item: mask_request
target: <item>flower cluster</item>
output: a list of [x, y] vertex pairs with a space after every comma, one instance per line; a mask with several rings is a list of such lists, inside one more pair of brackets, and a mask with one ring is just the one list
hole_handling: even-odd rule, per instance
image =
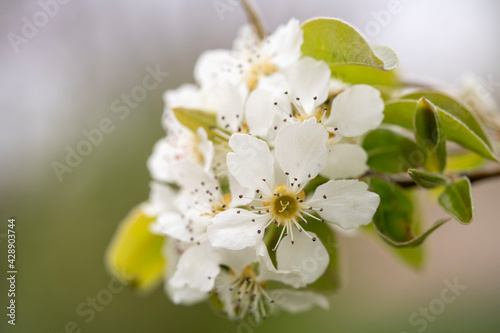
[[303, 32], [298, 21], [293, 19], [262, 41], [249, 26], [241, 30], [232, 50], [213, 50], [202, 54], [195, 67], [194, 75], [196, 82], [165, 93], [166, 106], [163, 121], [167, 135], [157, 143], [148, 164], [153, 180], [149, 202], [143, 207], [145, 214], [156, 217], [150, 231], [166, 238], [164, 254], [167, 258], [166, 291], [175, 304], [194, 304], [215, 295], [223, 312], [232, 319], [242, 319], [249, 314], [258, 323], [277, 307], [292, 312], [305, 311], [313, 306], [328, 307], [327, 298], [308, 287], [322, 276], [330, 265], [327, 236], [312, 231], [314, 223], [326, 225], [330, 228], [353, 229], [370, 223], [381, 200], [377, 194], [369, 191], [366, 183], [358, 179], [367, 171], [367, 154], [360, 145], [360, 137], [379, 126], [383, 119], [384, 103], [378, 90], [368, 84], [349, 85], [332, 78], [330, 67], [325, 62], [302, 56]]

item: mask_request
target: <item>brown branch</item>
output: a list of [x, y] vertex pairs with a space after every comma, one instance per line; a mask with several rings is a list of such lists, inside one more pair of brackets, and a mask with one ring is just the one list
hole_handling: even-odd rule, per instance
[[258, 36], [261, 40], [264, 40], [267, 35], [266, 31], [265, 30], [264, 25], [257, 8], [253, 2], [252, 0], [241, 0], [243, 6], [246, 14], [249, 21], [253, 26]]
[[[457, 177], [465, 176], [469, 178], [472, 183], [496, 177], [500, 177], [500, 168], [490, 168], [486, 170], [480, 170], [476, 172], [455, 174], [454, 176], [459, 176]], [[384, 175], [376, 173], [372, 173], [368, 175], [376, 176], [380, 178], [394, 183], [404, 188], [409, 188], [413, 187], [417, 185], [410, 177], [400, 176], [392, 176]]]

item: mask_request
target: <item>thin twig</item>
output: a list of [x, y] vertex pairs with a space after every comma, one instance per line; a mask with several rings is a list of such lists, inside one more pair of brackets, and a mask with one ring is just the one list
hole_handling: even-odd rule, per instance
[[[496, 177], [500, 177], [500, 168], [491, 168], [488, 170], [480, 170], [476, 172], [466, 173], [461, 173], [456, 176], [466, 176], [470, 179], [471, 183], [472, 183]], [[408, 188], [413, 187], [417, 185], [410, 177], [395, 176], [391, 176], [372, 173], [371, 175], [394, 183], [404, 188]]]
[[262, 20], [256, 6], [255, 5], [252, 0], [241, 0], [243, 6], [245, 10], [245, 12], [249, 21], [253, 26], [258, 36], [261, 40], [265, 39], [267, 34]]

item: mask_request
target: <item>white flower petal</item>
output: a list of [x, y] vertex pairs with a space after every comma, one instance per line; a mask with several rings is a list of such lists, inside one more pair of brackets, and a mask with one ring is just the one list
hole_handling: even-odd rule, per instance
[[171, 171], [171, 165], [175, 160], [175, 155], [184, 156], [184, 151], [172, 145], [166, 138], [162, 138], [154, 145], [153, 152], [149, 157], [147, 161], [147, 165], [153, 179], [166, 182], [171, 182], [175, 181], [174, 177]]
[[212, 191], [216, 191], [215, 188], [220, 185], [217, 180], [210, 174], [205, 171], [202, 166], [188, 161], [183, 161], [172, 164], [172, 170], [172, 174], [174, 174], [178, 184], [183, 188], [186, 188], [192, 190], [198, 188], [202, 189], [203, 188], [208, 189]]
[[[326, 166], [328, 154], [328, 149], [326, 144], [328, 139], [328, 134], [324, 127], [316, 122], [314, 117], [301, 123], [296, 123], [285, 127], [278, 132], [275, 142], [275, 155], [283, 171], [288, 172], [290, 181], [302, 184], [306, 181], [315, 177]], [[297, 178], [296, 182], [293, 178]]]
[[[273, 184], [274, 168], [274, 158], [269, 149], [268, 145], [263, 141], [249, 135], [236, 133], [230, 137], [229, 144], [234, 152], [227, 155], [227, 165], [229, 171], [242, 186], [252, 190], [260, 189], [270, 194], [271, 190], [267, 184]], [[264, 183], [263, 179], [267, 180]]]
[[173, 288], [180, 288], [187, 287], [206, 292], [212, 290], [215, 278], [220, 273], [220, 255], [217, 250], [212, 247], [207, 241], [199, 245], [195, 245], [187, 249], [181, 256], [178, 262], [176, 271], [169, 282]]
[[209, 242], [215, 247], [220, 247], [232, 250], [240, 250], [250, 246], [255, 246], [262, 238], [264, 234], [264, 227], [270, 219], [269, 214], [265, 214], [259, 215], [246, 210], [233, 208], [222, 212], [216, 215], [212, 220], [213, 224], [208, 227], [207, 234]]
[[184, 84], [176, 89], [172, 90], [168, 90], [164, 93], [163, 98], [166, 105], [166, 108], [171, 109], [177, 107], [181, 107], [198, 109], [203, 108], [203, 100], [199, 89], [196, 85], [192, 84]]
[[221, 260], [220, 264], [230, 267], [233, 272], [237, 275], [241, 275], [243, 269], [255, 262], [263, 260], [262, 258], [267, 254], [267, 258], [272, 265], [271, 258], [270, 260], [264, 241], [260, 241], [254, 246], [247, 247], [241, 250], [232, 250], [220, 249]]
[[209, 50], [205, 52], [199, 57], [197, 62], [194, 68], [194, 76], [197, 83], [201, 85], [209, 85], [215, 81], [218, 77], [223, 74], [223, 70], [231, 66], [234, 62], [234, 56], [230, 50], [220, 49], [216, 49], [214, 50]]
[[224, 271], [222, 271], [216, 279], [215, 283], [215, 287], [217, 290], [217, 295], [220, 302], [222, 303], [223, 309], [222, 309], [228, 318], [233, 320], [236, 319], [236, 314], [233, 302], [234, 302], [234, 296], [233, 291], [230, 290], [230, 286], [234, 281], [229, 274]]
[[275, 269], [271, 261], [270, 264], [266, 261], [261, 262], [260, 270], [258, 280], [262, 282], [269, 281], [277, 281], [282, 283], [287, 284], [295, 288], [299, 288], [305, 286], [305, 284], [303, 281], [303, 276], [302, 272], [298, 271], [294, 271], [280, 270]]
[[327, 311], [329, 307], [328, 299], [324, 296], [314, 292], [310, 291], [300, 291], [284, 289], [277, 289], [279, 290], [274, 290], [269, 294], [273, 299], [275, 304], [279, 307], [289, 312], [294, 313], [304, 312], [310, 310], [313, 306], [317, 306]]
[[149, 201], [143, 205], [143, 212], [147, 215], [152, 217], [164, 212], [174, 211], [175, 209], [174, 201], [176, 193], [173, 189], [166, 185], [160, 183], [154, 182], [150, 182], [150, 192]]
[[269, 47], [272, 55], [274, 55], [273, 62], [277, 67], [282, 68], [286, 67], [298, 60], [301, 56], [301, 46], [303, 42], [303, 32], [300, 26], [300, 22], [296, 19], [292, 19], [285, 25], [279, 26], [269, 37]]
[[256, 89], [262, 89], [274, 92], [277, 96], [287, 100], [289, 103], [289, 99], [284, 93], [290, 90], [290, 88], [286, 77], [281, 73], [273, 73], [273, 74], [262, 76], [259, 79]]
[[247, 100], [245, 108], [245, 115], [251, 134], [258, 136], [266, 136], [271, 127], [274, 116], [274, 108], [275, 94], [270, 91], [258, 89], [251, 93]]
[[244, 187], [229, 173], [228, 173], [230, 193], [231, 193], [231, 201], [229, 206], [232, 207], [242, 206], [247, 204], [251, 202], [255, 194], [253, 190]]
[[176, 288], [172, 286], [168, 281], [165, 285], [166, 292], [169, 296], [173, 303], [177, 305], [181, 305], [190, 306], [201, 302], [206, 300], [209, 296], [208, 292], [198, 290], [193, 288], [186, 287]]
[[328, 159], [326, 168], [321, 171], [321, 175], [325, 176], [332, 179], [337, 179], [356, 178], [364, 174], [368, 169], [367, 163], [368, 156], [364, 149], [358, 145], [354, 144], [336, 144], [329, 147]]
[[289, 83], [291, 88], [291, 93], [292, 102], [309, 115], [312, 115], [315, 111], [315, 107], [325, 102], [328, 96], [331, 72], [328, 66], [325, 62], [315, 60], [309, 57], [304, 57], [295, 64], [290, 67], [287, 71]]
[[203, 158], [204, 171], [209, 173], [213, 161], [215, 152], [214, 151], [214, 146], [213, 142], [208, 139], [207, 132], [200, 126], [197, 131], [197, 135], [200, 141], [198, 147], [198, 151], [202, 154]]
[[379, 196], [375, 193], [368, 191], [368, 184], [355, 180], [331, 180], [317, 188], [312, 198], [307, 204], [315, 208], [323, 208], [323, 211], [318, 212], [324, 219], [345, 229], [356, 228], [370, 223], [376, 211], [380, 201]]
[[295, 227], [293, 230], [294, 244], [291, 243], [291, 235], [289, 235], [282, 240], [278, 247], [276, 254], [277, 265], [279, 271], [293, 271], [300, 272], [300, 281], [292, 276], [284, 280], [283, 282], [296, 287], [309, 284], [317, 280], [325, 271], [329, 263], [329, 256], [325, 247], [313, 232], [308, 232], [312, 237], [316, 237], [316, 241], [314, 241], [306, 235], [304, 231], [300, 232]]
[[213, 92], [218, 101], [217, 114], [217, 123], [219, 127], [229, 130], [233, 132], [237, 132], [241, 124], [243, 112], [244, 103], [247, 97], [248, 92], [235, 85], [225, 82], [216, 85]]
[[181, 107], [195, 109], [205, 109], [205, 100], [198, 86], [191, 84], [185, 84], [174, 90], [169, 90], [164, 93], [163, 97], [165, 104], [165, 108], [162, 117], [162, 123], [167, 132], [170, 135], [177, 133], [176, 135], [182, 135], [189, 130], [180, 123], [176, 118], [172, 109], [177, 107]]
[[341, 135], [347, 137], [353, 137], [361, 135], [370, 130], [377, 128], [381, 123], [384, 116], [383, 112], [384, 108], [384, 103], [378, 90], [368, 85], [355, 85], [341, 93], [334, 98], [331, 107], [331, 113], [328, 119], [324, 123], [332, 132], [336, 128]]
[[186, 227], [186, 223], [179, 213], [173, 212], [167, 212], [159, 215], [156, 221], [152, 224], [150, 228], [151, 232], [161, 235], [167, 235], [175, 238], [182, 241], [189, 242], [192, 236]]

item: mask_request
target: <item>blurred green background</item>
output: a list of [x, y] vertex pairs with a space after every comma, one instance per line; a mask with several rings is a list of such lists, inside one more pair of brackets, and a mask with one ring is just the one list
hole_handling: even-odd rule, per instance
[[[119, 222], [133, 206], [147, 198], [149, 178], [146, 162], [155, 142], [164, 135], [160, 121], [163, 108], [162, 93], [192, 79], [192, 69], [199, 54], [208, 48], [229, 47], [238, 27], [246, 21], [239, 5], [219, 18], [213, 1], [109, 1], [105, 3], [93, 0], [68, 3], [15, 54], [7, 38], [2, 39], [0, 58], [1, 129], [0, 202], [0, 250], [2, 261], [0, 275], [0, 332], [64, 332], [68, 322], [74, 321], [83, 332], [344, 332], [417, 332], [417, 327], [409, 325], [409, 316], [441, 296], [446, 280], [457, 280], [468, 288], [427, 326], [425, 332], [500, 332], [500, 229], [498, 203], [500, 180], [477, 184], [473, 190], [477, 215], [474, 223], [467, 227], [451, 222], [432, 235], [426, 245], [427, 265], [422, 271], [416, 272], [398, 261], [381, 242], [361, 235], [341, 235], [340, 242], [343, 288], [330, 297], [331, 308], [328, 312], [317, 310], [298, 315], [282, 313], [269, 319], [261, 326], [255, 327], [248, 322], [234, 324], [216, 314], [205, 304], [190, 307], [172, 306], [161, 288], [142, 297], [129, 290], [117, 293], [88, 324], [75, 310], [107, 288], [110, 278], [104, 267], [104, 252]], [[498, 1], [472, 1], [400, 1], [405, 9], [371, 38], [372, 42], [388, 43], [400, 52], [403, 69], [411, 73], [433, 74], [444, 83], [456, 83], [464, 72], [473, 71], [483, 78], [500, 81], [498, 33]], [[303, 20], [318, 15], [340, 17], [363, 30], [375, 17], [372, 12], [387, 9], [388, 1], [276, 1], [258, 1], [271, 29], [293, 17]], [[107, 116], [116, 127], [72, 172], [64, 175], [60, 183], [50, 165], [54, 161], [64, 162], [67, 144], [73, 148], [84, 138], [82, 130], [92, 130]], [[111, 102], [141, 83], [147, 67], [158, 65], [170, 75], [123, 120], [110, 110]], [[7, 254], [6, 229], [9, 217], [17, 219], [17, 317], [15, 328], [7, 324], [6, 265]], [[23, 16], [29, 17], [41, 9], [36, 1], [3, 2], [0, 6], [0, 30], [5, 37], [10, 32], [20, 33]], [[425, 215], [430, 222], [444, 215], [424, 197]], [[490, 85], [492, 94], [499, 101], [499, 86]]]

